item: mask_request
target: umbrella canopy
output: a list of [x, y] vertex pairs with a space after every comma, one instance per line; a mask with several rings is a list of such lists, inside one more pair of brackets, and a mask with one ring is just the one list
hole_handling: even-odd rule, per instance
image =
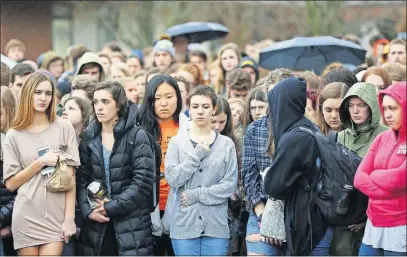
[[2, 62], [9, 66], [10, 70], [11, 69], [18, 63], [8, 57], [2, 54], [1, 55], [1, 62]]
[[333, 62], [338, 62], [350, 64], [357, 66], [364, 63], [366, 51], [360, 46], [349, 41], [339, 39], [329, 36], [323, 36], [321, 37], [297, 37], [290, 40], [274, 43], [260, 52], [260, 58], [259, 65], [264, 68], [268, 69], [285, 68], [293, 70], [312, 70], [317, 74], [321, 74], [325, 66]]
[[189, 41], [189, 43], [200, 43], [209, 40], [225, 37], [229, 33], [229, 29], [221, 24], [209, 22], [187, 22], [189, 23], [179, 24], [174, 26], [167, 29], [165, 33], [174, 38], [178, 36], [185, 36]]

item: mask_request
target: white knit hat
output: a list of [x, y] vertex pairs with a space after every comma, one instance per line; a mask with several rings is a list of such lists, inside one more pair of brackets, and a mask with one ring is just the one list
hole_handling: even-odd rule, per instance
[[152, 52], [154, 57], [158, 51], [165, 51], [171, 54], [174, 59], [175, 55], [175, 49], [172, 42], [166, 39], [165, 39], [158, 41], [155, 45]]

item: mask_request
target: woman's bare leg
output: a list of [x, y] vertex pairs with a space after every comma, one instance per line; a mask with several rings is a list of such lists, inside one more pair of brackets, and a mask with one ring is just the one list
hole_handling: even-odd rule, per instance
[[39, 255], [39, 251], [40, 247], [38, 246], [33, 246], [35, 247], [30, 247], [22, 248], [18, 250], [16, 251], [18, 251], [18, 255], [21, 256], [37, 256]]
[[64, 244], [64, 242], [55, 242], [53, 243], [42, 245], [39, 247], [39, 255], [42, 256], [48, 256], [50, 255], [55, 256], [61, 256], [63, 250]]

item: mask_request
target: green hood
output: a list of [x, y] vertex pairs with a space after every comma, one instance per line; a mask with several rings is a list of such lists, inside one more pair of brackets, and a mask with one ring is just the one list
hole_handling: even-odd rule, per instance
[[[340, 116], [342, 124], [346, 129], [338, 134], [338, 141], [350, 149], [356, 151], [362, 158], [366, 153], [368, 148], [376, 136], [389, 128], [380, 123], [380, 110], [376, 90], [373, 84], [362, 82], [360, 82], [353, 85], [349, 90], [345, 96], [340, 107]], [[348, 107], [349, 98], [353, 96], [357, 96], [369, 106], [371, 112], [371, 117], [359, 131], [356, 131], [356, 127], [351, 119]]]
[[349, 90], [345, 96], [340, 107], [340, 115], [341, 121], [344, 127], [350, 129], [355, 129], [349, 113], [348, 106], [349, 99], [353, 96], [356, 96], [363, 100], [369, 107], [371, 111], [371, 117], [370, 122], [367, 122], [365, 126], [362, 130], [368, 130], [373, 127], [377, 125], [380, 121], [380, 110], [376, 91], [375, 86], [369, 83], [361, 82], [353, 85]]
[[83, 66], [90, 63], [95, 63], [99, 65], [101, 71], [100, 80], [99, 82], [101, 82], [105, 80], [105, 72], [104, 72], [102, 64], [99, 57], [96, 53], [91, 52], [87, 52], [79, 59], [78, 63], [78, 67], [75, 76], [76, 76], [80, 73]]

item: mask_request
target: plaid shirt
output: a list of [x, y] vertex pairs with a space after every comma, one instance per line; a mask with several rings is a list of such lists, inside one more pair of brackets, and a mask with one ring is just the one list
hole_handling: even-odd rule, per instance
[[267, 202], [268, 196], [265, 191], [263, 182], [261, 177], [260, 172], [271, 166], [271, 158], [265, 153], [268, 145], [268, 137], [269, 133], [267, 116], [266, 116], [250, 124], [247, 128], [243, 139], [242, 162], [242, 175], [245, 192], [248, 198], [248, 210], [253, 209], [254, 206], [261, 201]]

